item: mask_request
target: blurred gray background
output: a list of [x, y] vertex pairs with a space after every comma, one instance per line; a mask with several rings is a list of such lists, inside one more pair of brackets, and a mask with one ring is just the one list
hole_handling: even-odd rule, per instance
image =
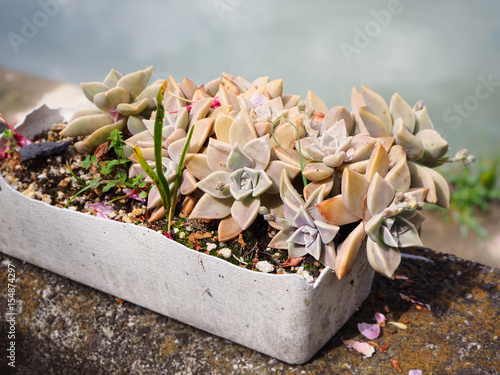
[[0, 4], [0, 66], [56, 80], [76, 83], [102, 80], [112, 67], [125, 74], [154, 64], [154, 78], [167, 78], [170, 73], [178, 80], [187, 77], [200, 84], [219, 76], [224, 71], [251, 80], [263, 75], [284, 79], [284, 92], [305, 96], [309, 89], [323, 99], [328, 106], [343, 105], [350, 107], [350, 92], [353, 86], [367, 85], [382, 94], [387, 101], [396, 91], [411, 104], [424, 98], [434, 124], [449, 141], [453, 152], [465, 146], [477, 155], [491, 157], [498, 154], [500, 106], [500, 0], [484, 0], [475, 3], [469, 0], [416, 1], [407, 0], [309, 1], [290, 0], [282, 1], [244, 0], [145, 1], [49, 0], [2, 0]]

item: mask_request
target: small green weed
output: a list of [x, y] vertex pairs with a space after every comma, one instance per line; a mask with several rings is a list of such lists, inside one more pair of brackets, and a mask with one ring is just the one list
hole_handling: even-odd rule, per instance
[[[108, 139], [110, 140], [109, 150], [113, 150], [117, 158], [107, 161], [98, 161], [97, 168], [101, 175], [93, 179], [89, 182], [85, 182], [81, 178], [77, 176], [67, 163], [67, 167], [70, 173], [83, 187], [67, 202], [66, 207], [79, 195], [90, 189], [95, 189], [104, 185], [101, 191], [105, 193], [117, 187], [133, 189], [139, 192], [138, 198], [147, 198], [147, 191], [146, 182], [141, 174], [129, 179], [127, 175], [126, 165], [131, 161], [124, 157], [123, 147], [124, 143], [121, 130], [115, 129], [111, 133]], [[97, 162], [97, 155], [88, 155], [81, 163], [82, 168], [88, 169]], [[108, 203], [121, 199], [128, 195], [124, 195], [112, 199]]]
[[471, 167], [461, 168], [453, 168], [443, 172], [451, 186], [450, 209], [443, 212], [443, 217], [448, 220], [452, 218], [459, 223], [462, 236], [467, 238], [469, 229], [475, 232], [482, 238], [486, 238], [488, 234], [485, 229], [481, 227], [475, 216], [478, 211], [486, 211], [489, 209], [491, 202], [500, 199], [500, 188], [498, 185], [500, 157], [494, 160], [487, 160], [478, 164], [477, 169]]

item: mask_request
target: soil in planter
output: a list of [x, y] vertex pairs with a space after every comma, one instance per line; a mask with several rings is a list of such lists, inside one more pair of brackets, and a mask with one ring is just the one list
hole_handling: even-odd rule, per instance
[[[71, 174], [67, 166], [67, 163], [76, 175], [87, 183], [100, 176], [99, 171], [93, 172], [89, 169], [82, 168], [81, 163], [85, 156], [78, 153], [72, 148], [72, 144], [80, 139], [60, 137], [59, 133], [64, 124], [55, 124], [48, 132], [39, 136], [34, 142], [50, 142], [69, 141], [71, 145], [60, 155], [30, 160], [22, 162], [18, 152], [12, 152], [9, 159], [0, 159], [0, 172], [6, 181], [15, 189], [30, 198], [39, 200], [54, 206], [95, 215], [95, 211], [88, 206], [89, 203], [107, 202], [118, 197], [123, 197], [112, 202], [114, 212], [107, 214], [110, 219], [131, 224], [144, 226], [166, 234], [167, 223], [165, 219], [149, 223], [151, 212], [146, 209], [146, 203], [126, 197], [122, 187], [116, 186], [104, 193], [101, 186], [95, 189], [90, 189], [76, 196], [83, 187]], [[287, 250], [269, 249], [267, 245], [277, 232], [260, 215], [251, 226], [236, 238], [224, 243], [217, 240], [217, 221], [201, 220], [191, 220], [180, 212], [183, 198], [181, 197], [172, 226], [170, 237], [189, 248], [224, 259], [240, 267], [257, 270], [256, 265], [259, 261], [267, 261], [275, 267], [273, 273], [281, 274], [295, 272], [307, 277], [317, 277], [324, 267], [309, 254], [297, 264], [287, 264]], [[335, 244], [339, 245], [352, 228], [344, 226], [335, 239]], [[100, 160], [107, 161], [117, 158], [113, 151], [109, 151]]]

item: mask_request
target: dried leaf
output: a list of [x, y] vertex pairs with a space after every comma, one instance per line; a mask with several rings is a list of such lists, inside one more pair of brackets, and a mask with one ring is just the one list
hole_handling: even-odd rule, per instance
[[391, 365], [399, 371], [402, 372], [402, 370], [400, 366], [396, 360], [392, 359], [391, 360]]
[[197, 245], [199, 240], [212, 237], [212, 234], [208, 232], [204, 232], [198, 231], [199, 232], [195, 232], [191, 233], [188, 237], [188, 241], [194, 246]]
[[111, 141], [109, 139], [108, 141], [99, 145], [94, 153], [96, 157], [96, 161], [91, 165], [91, 169], [92, 173], [96, 173], [97, 171], [97, 167], [99, 162], [106, 153], [108, 152]]
[[306, 257], [298, 257], [294, 258], [288, 257], [288, 259], [284, 262], [286, 263], [281, 264], [281, 267], [289, 267], [296, 266]]
[[[377, 349], [382, 353], [385, 352], [385, 349], [384, 349], [377, 343], [373, 341], [368, 341], [369, 344]], [[387, 345], [386, 343], [385, 345]]]
[[238, 242], [241, 246], [244, 249], [246, 245], [246, 243], [244, 242], [242, 233], [240, 233], [238, 237]]

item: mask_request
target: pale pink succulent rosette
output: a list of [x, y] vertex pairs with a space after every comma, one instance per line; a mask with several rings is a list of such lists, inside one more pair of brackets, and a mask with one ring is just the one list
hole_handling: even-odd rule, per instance
[[[183, 171], [179, 193], [184, 197], [183, 210], [192, 219], [219, 220], [218, 237], [220, 241], [231, 240], [250, 227], [260, 213], [278, 233], [268, 246], [287, 250], [291, 259], [309, 254], [334, 270], [340, 279], [348, 274], [364, 242], [369, 262], [380, 273], [392, 278], [400, 262], [400, 248], [422, 245], [418, 232], [423, 218], [419, 211], [425, 203], [448, 207], [449, 190], [446, 180], [432, 168], [448, 161], [472, 161], [463, 151], [454, 158], [446, 157], [448, 143], [435, 131], [423, 102], [418, 102], [413, 108], [396, 92], [388, 103], [376, 92], [364, 86], [351, 92], [351, 110], [337, 106], [330, 109], [313, 92], [308, 92], [304, 103], [298, 95], [283, 94], [283, 81], [260, 77], [253, 82], [223, 72], [221, 77], [199, 86], [187, 78], [180, 83], [169, 77], [163, 100], [165, 115], [162, 130], [162, 172], [172, 184], [179, 167]], [[113, 128], [127, 129], [130, 134], [125, 150], [133, 163], [128, 177], [144, 173], [131, 151], [137, 145], [149, 166], [155, 167], [153, 134], [157, 92], [165, 80], [159, 80], [147, 87], [152, 67], [125, 76], [112, 70], [103, 82], [82, 83], [83, 92], [97, 107], [77, 112], [62, 134], [69, 136], [87, 136], [76, 146], [79, 151], [93, 150]], [[153, 210], [150, 222], [165, 216], [158, 189], [153, 186], [148, 197], [148, 209]], [[341, 228], [352, 224], [353, 229], [342, 240], [338, 234]], [[183, 165], [179, 165], [185, 146], [187, 152]], [[186, 145], [191, 129], [193, 133], [190, 143]]]

